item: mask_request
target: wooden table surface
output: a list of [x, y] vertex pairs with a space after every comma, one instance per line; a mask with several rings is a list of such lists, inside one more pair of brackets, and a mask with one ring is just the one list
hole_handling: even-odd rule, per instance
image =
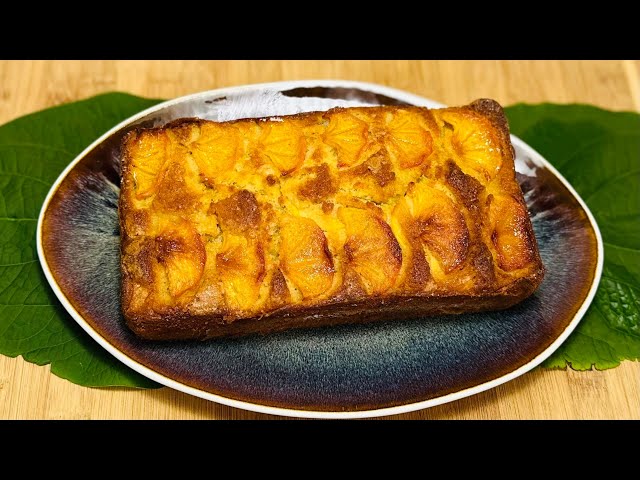
[[[640, 110], [640, 62], [635, 61], [80, 61], [0, 61], [0, 124], [37, 110], [104, 92], [116, 90], [153, 98], [170, 98], [219, 87], [284, 80], [331, 78], [374, 82], [409, 91], [450, 105], [463, 104], [480, 97], [492, 97], [504, 105], [522, 102], [590, 103], [613, 110]], [[407, 419], [640, 419], [640, 362], [624, 362], [619, 368], [600, 372], [548, 371], [537, 369], [495, 389], [442, 406], [387, 418]], [[50, 374], [49, 367], [41, 367], [16, 359], [0, 356], [0, 419], [266, 419], [279, 417], [248, 412], [199, 399], [167, 388], [149, 391], [129, 389], [96, 389], [81, 387]]]

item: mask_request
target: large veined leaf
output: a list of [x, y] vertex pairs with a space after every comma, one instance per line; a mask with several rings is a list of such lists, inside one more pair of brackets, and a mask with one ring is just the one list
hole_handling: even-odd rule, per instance
[[49, 109], [20, 118], [0, 127], [0, 353], [10, 356], [22, 355], [25, 360], [41, 365], [51, 364], [52, 373], [76, 383], [89, 386], [121, 386], [154, 387], [154, 383], [120, 363], [88, 336], [64, 310], [49, 287], [37, 259], [36, 244], [36, 228], [38, 215], [46, 194], [57, 177], [70, 161], [95, 139], [120, 121], [159, 102], [118, 93], [111, 93]]
[[[63, 309], [49, 288], [37, 260], [35, 237], [37, 216], [48, 190], [59, 174], [74, 157], [96, 138], [121, 120], [159, 102], [118, 93], [110, 93], [46, 110], [20, 118], [0, 127], [0, 353], [11, 356], [21, 355], [28, 361], [42, 365], [50, 363], [53, 373], [80, 385], [155, 387], [154, 383], [132, 371], [113, 358], [92, 340]], [[640, 116], [630, 113], [610, 112], [592, 107], [573, 105], [545, 105], [517, 105], [506, 109], [512, 131], [538, 150], [564, 174], [588, 203], [599, 223], [605, 241], [606, 257], [603, 278], [594, 303], [575, 332], [545, 364], [549, 367], [564, 367], [568, 363], [575, 369], [611, 368], [624, 359], [638, 359], [640, 355], [640, 177]]]
[[635, 360], [640, 359], [640, 115], [629, 112], [612, 112], [591, 106], [542, 104], [538, 105], [516, 105], [506, 109], [512, 132], [534, 147], [565, 176], [588, 205], [598, 223], [604, 240], [605, 260], [601, 283], [591, 306], [573, 334], [543, 365], [552, 368], [563, 368], [568, 364], [575, 369], [604, 369], [616, 366], [624, 359]]

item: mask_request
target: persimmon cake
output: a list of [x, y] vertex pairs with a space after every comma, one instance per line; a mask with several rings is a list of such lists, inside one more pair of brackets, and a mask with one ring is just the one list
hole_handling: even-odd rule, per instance
[[130, 330], [147, 339], [198, 339], [291, 329], [508, 308], [532, 294], [542, 280], [544, 271], [523, 195], [515, 178], [514, 157], [507, 121], [500, 104], [484, 98], [464, 107], [437, 109], [396, 106], [342, 108], [271, 118], [256, 118], [219, 122], [182, 118], [163, 127], [131, 131], [122, 141], [122, 184], [119, 205], [121, 237], [122, 309]]

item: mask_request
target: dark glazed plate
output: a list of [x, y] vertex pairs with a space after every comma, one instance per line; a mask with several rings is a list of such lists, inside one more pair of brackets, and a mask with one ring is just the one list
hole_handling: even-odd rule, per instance
[[436, 102], [388, 87], [356, 82], [322, 80], [253, 85], [209, 91], [172, 100], [148, 109], [114, 127], [80, 154], [58, 178], [44, 203], [38, 223], [38, 251], [42, 267], [55, 293], [74, 319], [111, 354], [138, 372], [166, 386], [227, 405], [265, 413], [303, 417], [335, 418], [366, 417], [403, 413], [452, 401], [492, 388], [525, 373], [547, 358], [571, 333], [591, 302], [600, 278], [603, 258], [602, 239], [593, 217], [575, 191], [553, 167], [528, 145], [513, 136], [518, 178], [525, 195], [547, 273], [538, 292], [509, 311], [438, 317], [327, 328], [204, 342], [148, 342], [138, 339], [126, 328], [120, 309], [119, 239], [117, 209], [119, 189], [119, 141], [131, 127], [156, 126], [181, 117], [196, 116], [217, 120], [290, 114], [339, 106], [390, 104], [409, 104], [440, 107]]

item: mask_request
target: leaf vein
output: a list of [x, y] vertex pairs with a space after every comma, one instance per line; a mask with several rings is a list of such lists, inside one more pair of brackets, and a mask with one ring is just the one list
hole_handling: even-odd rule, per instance
[[55, 310], [46, 321], [41, 327], [40, 329], [31, 335], [20, 339], [20, 342], [23, 342], [35, 337], [38, 335], [47, 328], [53, 318], [55, 314]]
[[0, 221], [13, 221], [17, 222], [24, 221], [37, 221], [37, 218], [21, 217], [0, 217]]
[[26, 178], [42, 184], [48, 187], [52, 184], [48, 183], [43, 180], [33, 176], [16, 172], [6, 172], [0, 171], [0, 175], [2, 175], [18, 177]]
[[588, 204], [591, 199], [605, 188], [610, 184], [614, 183], [629, 176], [640, 173], [640, 169], [636, 169], [627, 171], [611, 178], [607, 179], [596, 187], [584, 200]]
[[615, 244], [609, 242], [603, 241], [603, 244], [613, 248], [619, 249], [631, 252], [636, 254], [640, 254], [640, 250]]
[[16, 307], [20, 306], [31, 307], [53, 307], [56, 305], [50, 304], [23, 304], [25, 303], [20, 304], [0, 303], [0, 306], [12, 307], [12, 306]]
[[36, 143], [26, 142], [19, 143], [4, 143], [0, 144], [0, 148], [33, 148], [45, 150], [55, 151], [69, 155], [74, 156], [75, 154], [63, 148], [49, 145]]
[[[640, 335], [638, 335], [633, 332], [629, 332], [621, 329], [607, 321], [606, 320], [606, 325], [610, 328], [621, 334], [625, 337], [630, 336], [637, 338], [640, 338]], [[595, 309], [599, 312], [601, 316], [605, 319], [607, 318], [597, 302], [594, 302]], [[606, 343], [609, 347], [615, 351], [615, 347], [611, 346], [611, 345], [607, 340], [603, 339], [597, 339]], [[595, 338], [594, 336], [590, 338]]]
[[7, 264], [0, 264], [0, 268], [4, 267], [8, 267], [25, 265], [37, 262], [37, 260], [35, 259], [27, 261], [15, 263]]
[[603, 272], [602, 277], [603, 278], [607, 278], [617, 283], [625, 285], [630, 288], [634, 290], [640, 291], [640, 289], [637, 285], [633, 285], [629, 283], [614, 276], [608, 275], [604, 273]]

